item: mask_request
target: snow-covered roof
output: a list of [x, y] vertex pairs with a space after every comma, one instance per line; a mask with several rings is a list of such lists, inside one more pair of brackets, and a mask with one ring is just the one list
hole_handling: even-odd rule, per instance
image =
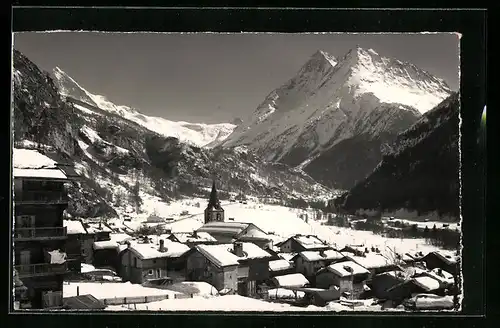
[[324, 260], [337, 260], [343, 258], [344, 256], [343, 254], [337, 251], [329, 249], [322, 251], [304, 251], [299, 253], [299, 255], [307, 261], [312, 262]]
[[291, 268], [294, 266], [288, 261], [283, 259], [279, 259], [279, 260], [270, 261], [269, 264], [269, 271], [277, 271], [286, 270]]
[[327, 267], [327, 270], [339, 276], [344, 277], [355, 275], [368, 274], [369, 272], [368, 270], [357, 263], [353, 261], [347, 261], [345, 262], [341, 262], [332, 264]]
[[129, 247], [130, 251], [134, 252], [139, 258], [144, 259], [167, 258], [176, 257], [180, 256], [189, 250], [189, 247], [181, 243], [175, 242], [168, 240], [164, 240], [164, 247], [165, 249], [162, 253], [159, 249], [159, 245], [151, 243], [131, 243]]
[[222, 267], [229, 266], [238, 265], [241, 260], [253, 259], [266, 258], [270, 258], [271, 255], [256, 245], [252, 243], [242, 242], [244, 256], [240, 257], [236, 256], [233, 252], [233, 244], [207, 245], [199, 245], [195, 248], [212, 262], [216, 265]]
[[210, 233], [214, 232], [219, 233], [224, 233], [231, 234], [235, 236], [240, 233], [249, 226], [249, 223], [235, 222], [208, 222], [198, 229], [197, 228], [197, 232], [206, 232]]
[[105, 240], [107, 241], [97, 241], [93, 243], [93, 248], [94, 250], [107, 249], [114, 249], [118, 250], [118, 243], [115, 241], [109, 240]]
[[88, 233], [107, 232], [112, 232], [112, 230], [104, 224], [94, 223], [87, 223], [87, 228]]
[[283, 259], [288, 261], [292, 261], [292, 259], [298, 254], [296, 253], [278, 253], [278, 256]]
[[427, 276], [420, 276], [412, 279], [412, 280], [416, 285], [420, 287], [426, 291], [430, 291], [439, 289], [440, 285], [439, 281], [431, 277]]
[[290, 237], [292, 238], [303, 247], [306, 249], [329, 248], [330, 246], [325, 243], [318, 238], [317, 236], [311, 235], [295, 235], [297, 236]]
[[56, 162], [44, 155], [35, 150], [27, 149], [23, 149], [13, 148], [13, 168], [22, 169], [43, 169], [41, 168], [50, 169], [56, 169]]
[[434, 254], [444, 262], [449, 265], [453, 265], [457, 263], [458, 257], [459, 256], [454, 256], [446, 254], [442, 253], [444, 252], [435, 251], [431, 253], [433, 253]]
[[78, 220], [64, 220], [63, 222], [63, 226], [66, 227], [67, 231], [67, 234], [86, 234], [87, 232], [83, 226], [82, 222]]
[[307, 279], [303, 274], [299, 273], [293, 273], [295, 274], [291, 274], [279, 276], [274, 277], [273, 279], [275, 279], [280, 287], [302, 287], [310, 283]]
[[133, 238], [133, 237], [125, 233], [110, 233], [110, 240], [118, 243], [122, 243], [128, 240], [132, 240]]
[[266, 233], [259, 228], [252, 224], [247, 229], [242, 231], [238, 236], [238, 238], [246, 238], [263, 239], [272, 240], [272, 238]]
[[67, 179], [66, 175], [59, 169], [41, 169], [43, 168], [37, 169], [23, 169], [13, 168], [13, 176], [16, 178], [37, 178], [54, 179], [58, 179], [63, 180]]
[[406, 253], [401, 256], [401, 260], [407, 262], [411, 262], [415, 261], [415, 258], [410, 255], [411, 254]]
[[392, 264], [390, 260], [381, 254], [377, 253], [368, 253], [364, 255], [366, 256], [347, 256], [349, 259], [356, 262], [362, 266], [368, 269], [372, 269], [385, 267], [390, 265]]
[[193, 242], [214, 242], [217, 240], [216, 239], [206, 232], [196, 232], [196, 236], [192, 233], [173, 233], [172, 236], [174, 236], [178, 241], [182, 243]]
[[454, 282], [454, 276], [450, 273], [443, 270], [438, 269], [440, 268], [436, 268], [428, 272], [425, 273], [425, 274], [437, 280], [442, 284], [453, 284]]
[[120, 251], [128, 247], [125, 245], [119, 245], [124, 243], [126, 241], [131, 240], [134, 238], [124, 233], [111, 233], [110, 236], [110, 240], [94, 242], [93, 247], [95, 249], [115, 249], [118, 251]]

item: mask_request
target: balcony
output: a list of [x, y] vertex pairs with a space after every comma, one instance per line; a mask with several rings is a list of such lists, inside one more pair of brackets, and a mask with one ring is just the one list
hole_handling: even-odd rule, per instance
[[14, 238], [16, 241], [31, 240], [62, 240], [67, 238], [67, 227], [34, 227], [32, 228], [16, 228], [14, 231]]
[[38, 264], [16, 265], [15, 268], [20, 278], [32, 277], [45, 276], [49, 276], [53, 275], [64, 274], [68, 272], [67, 263], [59, 264], [42, 263]]
[[14, 203], [30, 204], [67, 204], [69, 200], [68, 196], [67, 196], [66, 192], [60, 191], [45, 191], [24, 191], [15, 193]]

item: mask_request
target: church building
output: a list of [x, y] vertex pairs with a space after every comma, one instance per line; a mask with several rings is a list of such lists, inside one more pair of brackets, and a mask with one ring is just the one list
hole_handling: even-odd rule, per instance
[[224, 222], [224, 209], [221, 207], [216, 188], [215, 181], [214, 179], [213, 183], [209, 201], [208, 205], [204, 212], [205, 216], [204, 224], [211, 222]]

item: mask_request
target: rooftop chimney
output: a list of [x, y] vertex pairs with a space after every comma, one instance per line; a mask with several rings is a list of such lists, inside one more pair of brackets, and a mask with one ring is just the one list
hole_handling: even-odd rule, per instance
[[198, 238], [198, 235], [196, 230], [195, 229], [192, 233], [192, 235], [194, 238]]
[[233, 251], [235, 255], [239, 257], [243, 257], [244, 256], [243, 251], [243, 243], [241, 242], [234, 242], [233, 245]]
[[326, 256], [324, 248], [323, 250], [322, 248], [319, 252], [320, 256], [325, 257]]
[[160, 239], [159, 242], [159, 250], [160, 252], [164, 252], [165, 250], [164, 244], [164, 240], [162, 239]]

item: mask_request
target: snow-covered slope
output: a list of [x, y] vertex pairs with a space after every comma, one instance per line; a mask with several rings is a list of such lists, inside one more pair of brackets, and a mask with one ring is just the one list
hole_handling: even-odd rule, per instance
[[59, 68], [55, 68], [53, 74], [57, 85], [62, 95], [68, 96], [74, 98], [90, 105], [111, 113], [117, 114], [131, 121], [139, 124], [154, 132], [170, 137], [175, 137], [181, 140], [199, 147], [207, 146], [216, 142], [221, 142], [232, 132], [236, 125], [228, 123], [210, 124], [182, 122], [177, 122], [158, 117], [147, 116], [134, 109], [127, 106], [117, 105], [110, 101], [104, 96], [91, 93], [78, 84], [75, 80]]
[[[372, 49], [366, 50], [359, 47], [348, 52], [343, 58], [337, 59], [322, 51], [317, 51], [292, 79], [279, 88], [271, 92], [265, 100], [248, 119], [247, 119], [221, 144], [226, 147], [244, 145], [263, 154], [267, 160], [281, 161], [297, 165], [331, 147], [340, 141], [362, 133], [373, 135], [386, 131], [393, 123], [389, 114], [381, 118], [379, 114], [391, 105], [393, 111], [403, 111], [415, 117], [430, 109], [450, 94], [450, 90], [444, 81], [437, 78], [411, 64], [381, 56]], [[297, 149], [301, 150], [300, 154], [293, 154]]]
[[217, 185], [221, 199], [229, 198], [229, 194], [241, 193], [249, 196], [270, 197], [274, 199], [326, 197], [332, 193], [306, 174], [277, 163], [264, 163], [257, 157], [246, 153], [244, 149], [228, 149], [197, 147], [181, 141], [174, 137], [165, 137], [123, 116], [79, 100], [73, 103], [62, 99], [57, 88], [49, 74], [41, 70], [20, 52], [14, 50], [14, 99], [13, 103], [15, 144], [17, 148], [39, 149], [42, 153], [57, 162], [65, 162], [73, 166], [80, 179], [72, 182], [69, 191], [69, 214], [80, 217], [91, 217], [102, 216], [115, 217], [119, 215], [146, 216], [168, 204], [173, 199], [196, 195], [203, 197], [209, 193], [214, 173], [218, 175]]

